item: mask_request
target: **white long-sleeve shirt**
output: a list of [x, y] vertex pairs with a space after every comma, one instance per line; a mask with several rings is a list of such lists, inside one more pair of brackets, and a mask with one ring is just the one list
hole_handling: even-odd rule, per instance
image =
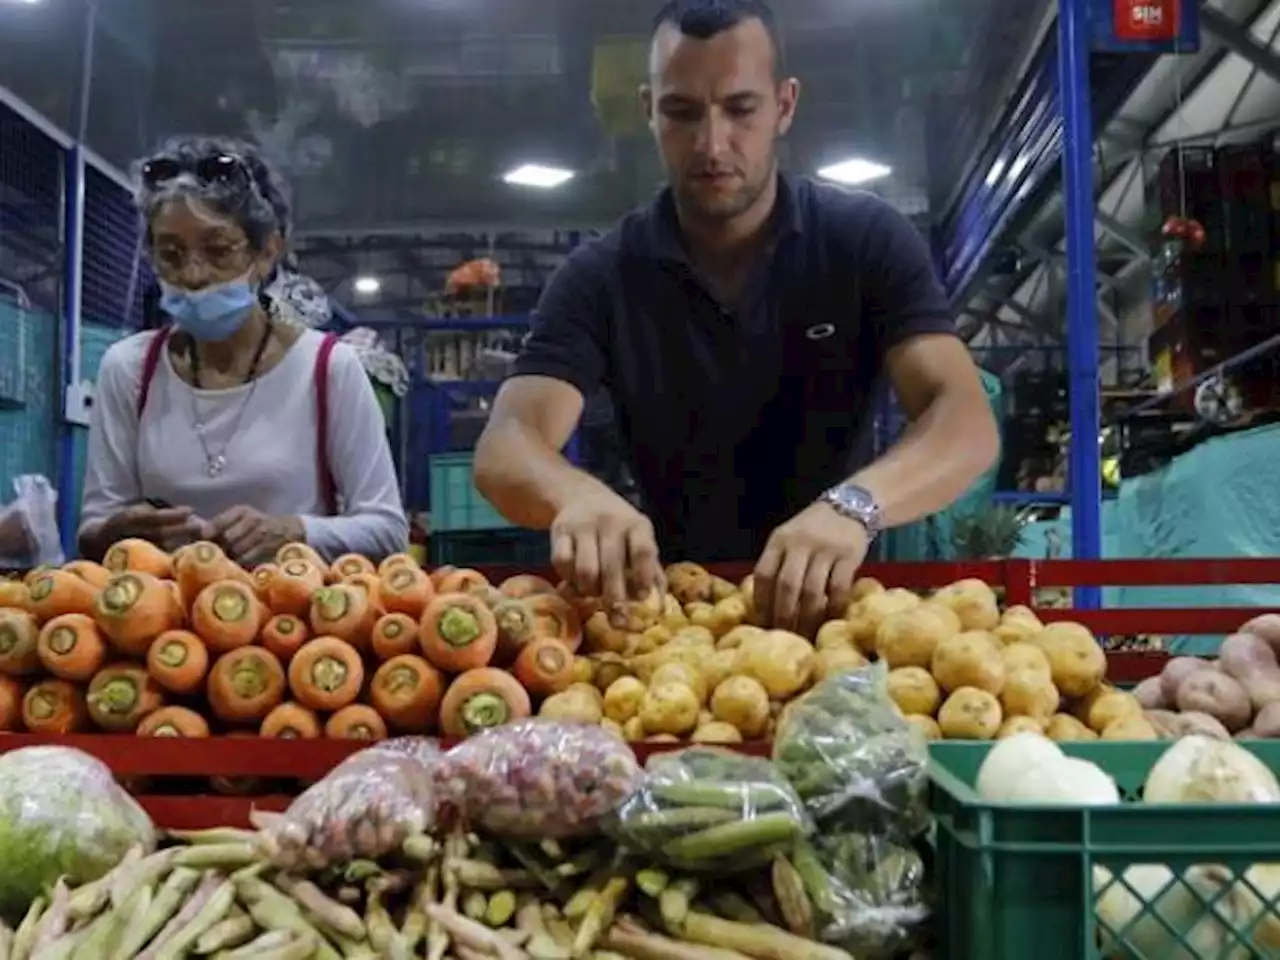
[[[407, 547], [408, 531], [382, 415], [373, 388], [354, 350], [339, 343], [331, 353], [328, 378], [328, 460], [343, 509], [342, 516], [326, 516], [317, 467], [317, 413], [314, 369], [323, 334], [307, 330], [274, 368], [247, 385], [218, 390], [196, 390], [176, 375], [168, 350], [162, 350], [141, 420], [136, 414], [145, 356], [154, 333], [144, 331], [111, 345], [101, 361], [89, 436], [81, 519], [82, 527], [103, 520], [127, 506], [151, 497], [191, 509], [202, 519], [211, 519], [234, 506], [248, 506], [271, 516], [301, 516], [309, 544], [329, 560], [349, 551], [379, 559]], [[208, 475], [209, 455], [222, 455], [226, 462], [218, 477]]]

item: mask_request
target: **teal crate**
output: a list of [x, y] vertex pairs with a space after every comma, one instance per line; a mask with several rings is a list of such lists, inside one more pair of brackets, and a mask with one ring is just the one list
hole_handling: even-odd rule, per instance
[[[1215, 960], [1184, 947], [1153, 956], [1130, 941], [1137, 923], [1109, 932], [1114, 939], [1105, 951], [1098, 946], [1099, 929], [1094, 910], [1096, 900], [1110, 885], [1095, 887], [1093, 867], [1102, 866], [1117, 878], [1135, 864], [1161, 864], [1178, 874], [1197, 864], [1223, 865], [1237, 875], [1260, 863], [1280, 863], [1280, 805], [1145, 805], [1138, 801], [1143, 782], [1169, 743], [1062, 743], [1065, 753], [1097, 763], [1117, 781], [1126, 802], [1115, 806], [1089, 807], [996, 805], [981, 800], [972, 788], [990, 743], [944, 742], [931, 745], [932, 806], [936, 820], [940, 911], [938, 956], [953, 960]], [[1280, 946], [1273, 938], [1280, 929], [1280, 907], [1271, 912], [1261, 906], [1239, 933], [1244, 943], [1231, 943], [1223, 958], [1280, 957]], [[1246, 746], [1274, 771], [1280, 772], [1280, 742], [1254, 741]], [[1166, 931], [1171, 909], [1161, 893], [1159, 910], [1144, 912], [1142, 922]], [[1192, 902], [1200, 907], [1196, 921], [1209, 918], [1202, 898]], [[1251, 889], [1239, 880], [1234, 888], [1242, 893]]]
[[530, 570], [541, 570], [550, 566], [550, 545], [548, 532], [518, 528], [498, 530], [435, 532], [428, 537], [428, 556], [430, 566], [449, 565], [459, 567], [492, 566], [510, 566]]
[[511, 529], [510, 524], [475, 487], [473, 477], [473, 452], [465, 452], [432, 455], [429, 459], [430, 508], [430, 528], [432, 532]]

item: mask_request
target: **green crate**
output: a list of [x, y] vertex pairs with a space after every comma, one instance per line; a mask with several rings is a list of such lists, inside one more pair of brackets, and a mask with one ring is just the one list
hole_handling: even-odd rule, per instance
[[[1116, 780], [1127, 803], [1107, 807], [1023, 806], [985, 803], [972, 788], [990, 743], [944, 742], [931, 745], [932, 805], [937, 825], [941, 957], [958, 960], [1219, 960], [1183, 950], [1159, 957], [1114, 945], [1105, 953], [1097, 947], [1098, 926], [1092, 905], [1101, 890], [1094, 889], [1092, 866], [1103, 866], [1117, 877], [1134, 864], [1164, 864], [1177, 874], [1195, 864], [1221, 864], [1238, 873], [1259, 862], [1280, 862], [1280, 805], [1144, 805], [1136, 801], [1151, 768], [1169, 743], [1062, 743], [1065, 753], [1097, 763]], [[1246, 746], [1274, 771], [1280, 771], [1280, 742], [1250, 742]], [[1280, 956], [1276, 949], [1256, 951], [1241, 948], [1222, 956], [1236, 958]]]
[[548, 532], [513, 528], [503, 530], [457, 531], [431, 534], [428, 538], [428, 557], [431, 566], [450, 565], [460, 567], [485, 566], [516, 566], [536, 570], [550, 567], [550, 551]]
[[432, 455], [429, 459], [430, 513], [431, 531], [466, 531], [511, 529], [510, 524], [475, 487], [473, 479], [473, 452], [464, 452]]

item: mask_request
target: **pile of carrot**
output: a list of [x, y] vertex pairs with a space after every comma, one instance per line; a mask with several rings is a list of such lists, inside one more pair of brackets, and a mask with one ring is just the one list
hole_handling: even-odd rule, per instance
[[548, 581], [527, 574], [493, 585], [478, 571], [446, 567], [427, 572], [409, 554], [398, 554], [376, 565], [363, 556], [347, 555], [329, 565], [303, 543], [285, 545], [271, 563], [246, 571], [212, 542], [195, 543], [171, 554], [138, 539], [112, 546], [101, 565], [83, 561], [32, 571], [22, 581], [0, 581], [0, 730], [62, 735], [97, 731], [200, 738], [216, 734], [375, 740], [394, 734], [462, 735], [530, 716], [537, 702], [569, 687], [580, 673], [581, 623], [575, 610]]

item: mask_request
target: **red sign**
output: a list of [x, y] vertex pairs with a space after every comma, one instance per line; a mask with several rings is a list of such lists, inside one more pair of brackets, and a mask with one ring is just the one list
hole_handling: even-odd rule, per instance
[[1116, 39], [1125, 42], [1171, 41], [1177, 38], [1179, 30], [1181, 0], [1114, 0], [1114, 29]]

